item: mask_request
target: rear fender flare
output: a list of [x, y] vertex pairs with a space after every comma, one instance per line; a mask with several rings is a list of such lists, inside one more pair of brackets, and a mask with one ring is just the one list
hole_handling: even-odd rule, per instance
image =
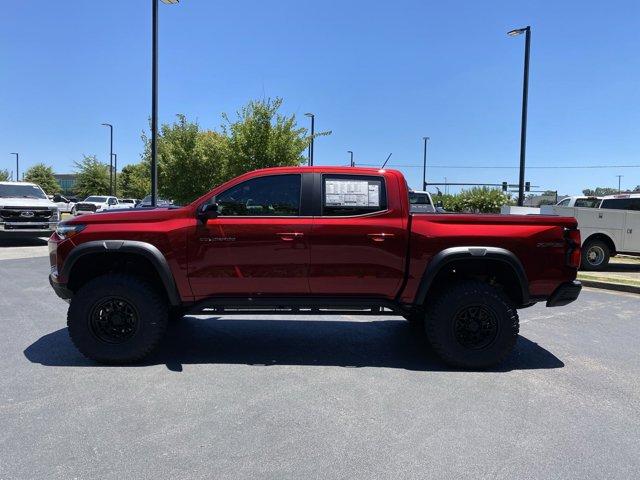
[[415, 299], [415, 304], [424, 305], [429, 290], [436, 276], [446, 265], [458, 260], [491, 260], [505, 263], [511, 268], [518, 279], [520, 286], [522, 300], [521, 304], [525, 305], [529, 303], [529, 283], [524, 269], [520, 261], [513, 252], [499, 247], [475, 246], [470, 246], [466, 247], [453, 247], [442, 250], [435, 255], [428, 264], [422, 277]]

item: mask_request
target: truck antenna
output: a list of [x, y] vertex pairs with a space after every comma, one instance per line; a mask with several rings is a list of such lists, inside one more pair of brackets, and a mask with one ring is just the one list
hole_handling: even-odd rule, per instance
[[380, 168], [383, 169], [392, 155], [392, 153], [390, 153], [383, 164]]

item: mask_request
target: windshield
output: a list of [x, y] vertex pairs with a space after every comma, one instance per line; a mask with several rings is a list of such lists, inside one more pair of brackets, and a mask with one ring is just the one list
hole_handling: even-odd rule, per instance
[[599, 205], [600, 201], [600, 199], [596, 198], [579, 198], [581, 199], [576, 199], [575, 203], [575, 207], [582, 207], [595, 208]]
[[107, 201], [106, 197], [94, 196], [90, 196], [85, 199], [86, 202], [89, 202], [104, 203]]
[[5, 184], [0, 186], [0, 197], [5, 198], [24, 198], [47, 199], [46, 195], [38, 186], [23, 184]]

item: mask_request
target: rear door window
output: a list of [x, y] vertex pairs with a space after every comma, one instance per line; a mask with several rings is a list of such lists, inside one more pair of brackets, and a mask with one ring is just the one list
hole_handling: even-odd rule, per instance
[[329, 174], [322, 176], [322, 216], [354, 216], [368, 214], [387, 210], [387, 203], [386, 188], [384, 178], [376, 176]]

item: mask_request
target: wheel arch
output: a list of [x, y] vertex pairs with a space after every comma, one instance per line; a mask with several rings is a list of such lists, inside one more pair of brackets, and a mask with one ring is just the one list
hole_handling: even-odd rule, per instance
[[457, 268], [467, 273], [475, 274], [483, 270], [492, 269], [505, 288], [506, 292], [518, 307], [526, 306], [530, 303], [529, 292], [529, 283], [523, 265], [513, 252], [499, 247], [475, 246], [466, 247], [451, 247], [438, 252], [427, 265], [419, 285], [414, 302], [418, 305], [424, 305], [429, 294], [439, 287], [436, 281]]
[[610, 253], [612, 256], [616, 254], [618, 250], [613, 239], [605, 233], [601, 232], [596, 232], [591, 234], [582, 241], [582, 247], [587, 246], [588, 242], [598, 240], [602, 241], [609, 247]]
[[[181, 302], [172, 272], [166, 259], [159, 249], [150, 243], [130, 240], [107, 240], [105, 241], [92, 241], [81, 244], [72, 249], [62, 268], [62, 277], [67, 279], [68, 286], [73, 291], [79, 288], [77, 276], [82, 272], [89, 272], [89, 278], [93, 278], [105, 270], [122, 268], [122, 265], [130, 265], [132, 261], [137, 267], [136, 272], [151, 275], [150, 279], [165, 295], [170, 305], [179, 305]], [[89, 271], [94, 267], [96, 272]]]

